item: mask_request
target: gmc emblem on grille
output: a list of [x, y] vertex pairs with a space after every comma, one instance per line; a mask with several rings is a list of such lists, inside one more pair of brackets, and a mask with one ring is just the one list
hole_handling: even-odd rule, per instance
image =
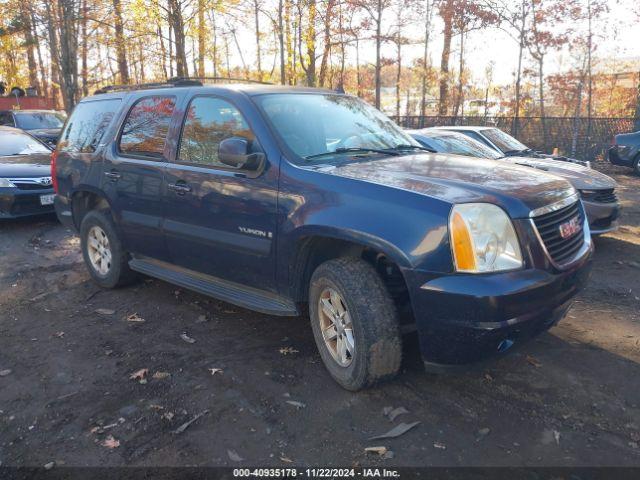
[[575, 216], [568, 221], [564, 223], [559, 226], [559, 232], [562, 239], [566, 239], [574, 235], [582, 229], [580, 224], [579, 217]]

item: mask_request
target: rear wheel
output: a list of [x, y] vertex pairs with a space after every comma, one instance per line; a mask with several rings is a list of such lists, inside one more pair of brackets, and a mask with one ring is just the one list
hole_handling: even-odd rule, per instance
[[639, 153], [636, 157], [634, 164], [634, 170], [637, 175], [640, 175], [640, 155]]
[[402, 349], [398, 315], [393, 301], [380, 277], [372, 266], [359, 258], [341, 258], [328, 261], [320, 265], [312, 276], [309, 295], [309, 309], [312, 328], [317, 346], [324, 364], [333, 378], [345, 389], [356, 391], [395, 376], [400, 369]]
[[81, 245], [84, 260], [90, 274], [95, 282], [103, 288], [112, 288], [122, 286], [132, 282], [136, 277], [135, 273], [128, 267], [128, 253], [123, 250], [114, 225], [110, 215], [96, 210], [90, 212], [83, 218], [80, 229]]

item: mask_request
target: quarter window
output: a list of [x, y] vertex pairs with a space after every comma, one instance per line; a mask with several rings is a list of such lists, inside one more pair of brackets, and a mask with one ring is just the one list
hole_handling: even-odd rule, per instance
[[187, 111], [184, 123], [178, 157], [178, 161], [182, 163], [200, 164], [209, 166], [228, 167], [218, 161], [218, 148], [221, 141], [231, 137], [242, 137], [248, 139], [251, 151], [259, 151], [255, 138], [243, 116], [232, 104], [219, 98], [209, 97], [197, 97], [192, 100]]
[[175, 105], [175, 97], [169, 96], [151, 96], [143, 98], [134, 104], [129, 112], [122, 128], [119, 145], [120, 151], [126, 154], [156, 157], [162, 157], [171, 119]]
[[58, 148], [61, 151], [73, 153], [91, 153], [95, 151], [111, 121], [114, 115], [121, 103], [119, 99], [84, 102], [77, 105], [67, 123], [61, 136]]

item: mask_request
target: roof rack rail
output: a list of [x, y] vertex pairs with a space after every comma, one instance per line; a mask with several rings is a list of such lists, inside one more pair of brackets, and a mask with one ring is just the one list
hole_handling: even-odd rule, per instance
[[100, 88], [94, 91], [94, 95], [103, 94], [112, 92], [170, 87], [203, 86], [204, 82], [221, 83], [232, 83], [230, 82], [270, 85], [274, 83], [255, 80], [230, 77], [173, 77], [163, 82], [155, 82], [142, 84], [122, 85], [108, 85]]
[[227, 77], [213, 76], [209, 77], [205, 76], [206, 77], [174, 77], [167, 80], [167, 82], [172, 83], [200, 82], [201, 84], [204, 82], [214, 82], [227, 83], [231, 82], [246, 83], [255, 84], [270, 85], [274, 84], [270, 82], [256, 80], [233, 77]]

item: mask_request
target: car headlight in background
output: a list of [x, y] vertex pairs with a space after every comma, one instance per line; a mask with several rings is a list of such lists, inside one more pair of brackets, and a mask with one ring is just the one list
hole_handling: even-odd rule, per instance
[[0, 188], [14, 188], [15, 186], [14, 184], [7, 179], [5, 178], [0, 178]]
[[511, 221], [507, 214], [499, 206], [484, 203], [455, 204], [450, 215], [449, 226], [455, 267], [457, 272], [464, 272], [479, 273], [512, 270], [522, 267], [523, 263], [519, 242]]

